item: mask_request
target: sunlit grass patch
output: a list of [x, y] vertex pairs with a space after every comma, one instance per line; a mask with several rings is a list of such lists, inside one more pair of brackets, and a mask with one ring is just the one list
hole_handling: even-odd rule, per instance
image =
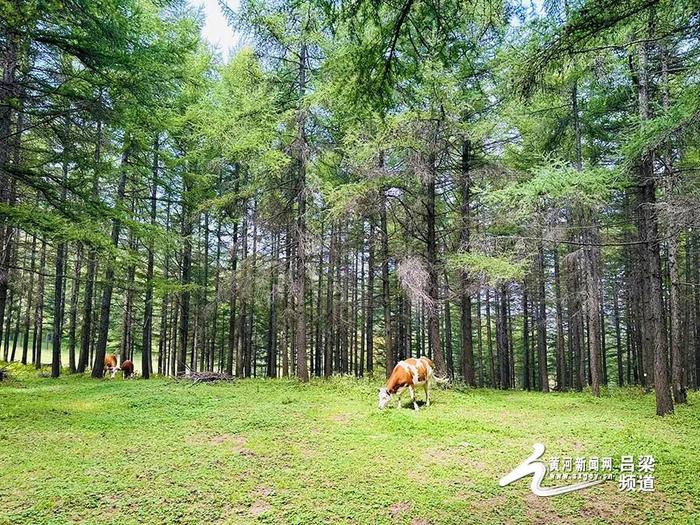
[[[404, 408], [379, 411], [376, 406], [377, 381], [336, 378], [300, 384], [293, 380], [241, 380], [230, 383], [189, 385], [167, 379], [139, 380], [93, 380], [87, 377], [38, 378], [35, 369], [11, 365], [12, 380], [0, 383], [0, 524], [74, 523], [288, 523], [447, 524], [488, 523], [688, 523], [700, 518], [700, 416], [696, 407], [700, 397], [692, 392], [689, 406], [678, 406], [673, 417], [654, 417], [654, 398], [635, 389], [612, 390], [598, 400], [585, 393], [536, 393], [484, 390], [435, 390], [434, 404], [417, 412]], [[656, 459], [656, 493], [619, 493], [615, 481], [578, 493], [546, 499], [532, 496], [526, 479], [501, 489], [497, 481], [530, 454], [536, 440], [547, 445], [547, 456], [611, 456], [652, 454]]]

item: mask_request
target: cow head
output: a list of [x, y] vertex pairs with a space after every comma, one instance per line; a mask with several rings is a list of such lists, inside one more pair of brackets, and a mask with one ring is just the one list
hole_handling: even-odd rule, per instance
[[388, 392], [386, 388], [381, 388], [379, 391], [378, 400], [379, 398], [379, 404], [378, 402], [379, 409], [384, 409], [387, 405], [389, 402], [391, 398], [391, 394]]

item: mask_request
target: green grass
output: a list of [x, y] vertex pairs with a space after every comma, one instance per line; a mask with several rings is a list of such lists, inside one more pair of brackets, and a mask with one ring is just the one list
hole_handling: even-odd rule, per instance
[[[598, 400], [585, 393], [549, 394], [484, 390], [436, 390], [433, 405], [416, 413], [407, 409], [376, 409], [377, 382], [340, 378], [303, 385], [291, 380], [242, 380], [227, 384], [194, 386], [165, 379], [96, 381], [86, 377], [38, 378], [34, 369], [10, 365], [14, 380], [0, 383], [0, 524], [124, 523], [267, 523], [328, 524], [351, 523], [383, 524], [556, 523], [691, 523], [700, 521], [700, 395], [691, 393], [689, 406], [679, 407], [672, 417], [656, 418], [653, 397], [634, 389], [612, 390]], [[552, 456], [613, 456], [650, 454], [656, 456], [656, 493], [621, 493], [615, 480], [582, 492], [540, 499], [529, 492], [529, 478], [502, 489], [497, 480], [526, 458], [536, 440], [547, 444], [545, 459]]]

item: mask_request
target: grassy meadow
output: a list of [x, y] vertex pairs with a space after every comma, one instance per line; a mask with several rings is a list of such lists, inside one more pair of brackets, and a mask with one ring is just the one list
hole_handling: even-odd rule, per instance
[[[674, 416], [656, 418], [653, 397], [635, 389], [615, 389], [596, 399], [588, 393], [537, 393], [485, 390], [436, 390], [433, 404], [416, 413], [408, 409], [379, 411], [376, 406], [377, 381], [337, 378], [301, 384], [292, 380], [245, 379], [225, 384], [193, 384], [166, 379], [101, 381], [67, 374], [58, 379], [40, 378], [32, 368], [9, 364], [10, 380], [0, 382], [0, 524], [247, 524], [491, 524], [700, 523], [700, 395], [691, 392], [689, 405], [678, 407]], [[534, 442], [545, 443], [548, 457], [652, 455], [656, 458], [656, 492], [619, 492], [616, 480], [579, 492], [550, 498], [535, 497], [529, 490], [530, 476], [502, 489], [497, 481], [530, 455]], [[545, 479], [545, 487], [558, 483]]]

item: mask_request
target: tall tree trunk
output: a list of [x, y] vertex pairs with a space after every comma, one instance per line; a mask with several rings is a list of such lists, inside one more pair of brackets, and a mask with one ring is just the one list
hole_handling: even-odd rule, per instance
[[[668, 367], [667, 342], [665, 331], [663, 312], [663, 300], [658, 221], [656, 210], [656, 189], [652, 154], [646, 154], [640, 163], [637, 175], [639, 209], [642, 216], [640, 235], [642, 240], [645, 292], [648, 296], [645, 323], [653, 346], [653, 373], [656, 396], [656, 410], [658, 416], [672, 413], [674, 409]], [[638, 83], [637, 81], [640, 119], [645, 122], [651, 118], [649, 97], [650, 90], [647, 63], [649, 45], [645, 42], [639, 45]], [[650, 29], [652, 24], [650, 19]]]
[[32, 234], [32, 241], [29, 276], [28, 291], [28, 297], [24, 320], [24, 324], [23, 345], [21, 361], [23, 365], [27, 365], [27, 360], [31, 317], [34, 295], [34, 282], [36, 258], [36, 236]]
[[277, 377], [277, 369], [276, 365], [277, 359], [277, 305], [279, 246], [279, 235], [273, 235], [272, 244], [272, 260], [270, 266], [269, 312], [267, 342], [267, 368], [266, 373], [268, 377], [273, 378]]
[[496, 327], [497, 351], [499, 363], [499, 387], [503, 389], [510, 389], [510, 372], [508, 343], [507, 296], [507, 291], [504, 283], [497, 294], [497, 310]]
[[[591, 225], [586, 231], [584, 252], [585, 256], [587, 273], [586, 277], [586, 298], [589, 332], [589, 357], [591, 384], [592, 391], [595, 396], [600, 396], [601, 372], [601, 364], [600, 359], [603, 354], [602, 341], [602, 330], [600, 312], [601, 308], [600, 273], [600, 250], [597, 245], [599, 241], [597, 234], [597, 227]], [[585, 220], [594, 224], [595, 220], [589, 213]]]
[[[236, 315], [238, 294], [237, 285], [238, 245], [238, 220], [233, 224], [232, 243], [230, 249], [231, 281], [231, 292], [229, 298], [229, 306], [230, 310], [229, 314], [228, 347], [228, 352], [226, 362], [226, 374], [233, 375], [234, 358], [237, 332], [236, 329]], [[238, 189], [236, 183], [236, 191]]]
[[[220, 288], [220, 272], [221, 250], [221, 233], [222, 229], [221, 220], [217, 220], [216, 239], [215, 272], [215, 284], [212, 319], [212, 332], [210, 346], [208, 370], [215, 371], [216, 350], [218, 331], [219, 306]], [[219, 346], [221, 352], [219, 362], [218, 371], [223, 370], [223, 345]], [[221, 186], [221, 178], [218, 185]], [[276, 343], [276, 333], [275, 335], [275, 345]], [[274, 260], [276, 264], [277, 259]]]
[[[150, 378], [152, 363], [151, 357], [152, 349], [153, 327], [153, 285], [154, 263], [154, 244], [153, 240], [149, 240], [147, 250], [148, 250], [146, 276], [146, 289], [144, 319], [142, 342], [142, 375], [145, 380]], [[157, 202], [157, 196], [159, 172], [159, 151], [160, 145], [159, 136], [157, 135], [154, 140], [150, 202], [150, 223], [153, 228], [156, 224]]]
[[[618, 380], [617, 382], [618, 386], [624, 386], [623, 352], [621, 336], [621, 328], [618, 285], [616, 284], [613, 293], [613, 311], [615, 331], [616, 349], [616, 359], [618, 376]], [[628, 359], [628, 369], [629, 367], [629, 357]]]
[[695, 232], [695, 236], [693, 264], [695, 269], [694, 276], [693, 296], [695, 321], [694, 324], [694, 343], [695, 347], [694, 351], [695, 357], [695, 385], [696, 389], [700, 389], [700, 233]]
[[477, 337], [478, 371], [478, 386], [482, 388], [485, 384], [484, 375], [483, 347], [482, 334], [482, 323], [481, 300], [481, 288], [477, 295], [476, 309]]
[[[469, 274], [463, 270], [460, 274], [461, 337], [461, 374], [464, 382], [471, 386], [476, 386], [473, 357], [472, 321], [470, 283]], [[461, 196], [460, 209], [460, 249], [465, 252], [470, 252], [470, 216], [471, 184], [470, 170], [471, 152], [471, 143], [468, 139], [462, 143], [461, 162], [461, 170], [459, 183]]]
[[291, 255], [292, 241], [290, 232], [292, 226], [288, 225], [285, 240], [285, 270], [284, 289], [283, 296], [284, 300], [283, 304], [284, 318], [284, 340], [282, 356], [282, 377], [289, 377], [289, 348], [291, 340], [291, 323], [290, 316], [291, 318], [289, 295], [291, 279]]
[[538, 248], [537, 267], [537, 301], [536, 308], [537, 320], [536, 324], [537, 328], [537, 341], [538, 363], [540, 390], [543, 392], [549, 392], [549, 383], [547, 357], [546, 312], [545, 278], [544, 259], [544, 251], [541, 243]]
[[[450, 378], [454, 378], [453, 348], [452, 341], [452, 329], [451, 308], [449, 299], [446, 298], [444, 307], [445, 341], [445, 349], [447, 372]], [[476, 386], [475, 382], [472, 386]]]
[[22, 314], [23, 294], [20, 292], [17, 310], [17, 316], [15, 322], [15, 326], [13, 336], [11, 355], [8, 361], [15, 361], [16, 357], [16, 352], [18, 344], [21, 325]]
[[[111, 302], [114, 282], [114, 265], [108, 262], [105, 274], [105, 279], [100, 311], [100, 326], [94, 361], [92, 371], [92, 378], [101, 378], [103, 375], [110, 320]], [[124, 199], [127, 176], [127, 167], [129, 163], [130, 145], [125, 143], [121, 164], [121, 169], [116, 198], [115, 203], [115, 213], [119, 213], [119, 209], [122, 205]], [[118, 247], [121, 228], [121, 222], [117, 214], [113, 219], [112, 223], [111, 242], [112, 246], [116, 249]]]
[[572, 373], [572, 385], [575, 390], [580, 391], [586, 383], [584, 371], [583, 350], [583, 317], [580, 284], [580, 273], [579, 254], [575, 252], [566, 257], [567, 265], [567, 298], [568, 326]]
[[192, 213], [189, 202], [190, 196], [190, 186], [187, 179], [183, 179], [183, 186], [181, 228], [181, 237], [183, 241], [182, 264], [181, 278], [180, 282], [184, 289], [180, 297], [180, 337], [176, 362], [175, 374], [184, 374], [187, 366], [187, 352], [189, 343], [190, 315], [190, 304], [191, 294], [189, 288], [191, 281], [192, 251], [192, 242], [193, 220]]
[[567, 380], [567, 370], [564, 346], [563, 311], [561, 292], [561, 278], [560, 271], [559, 250], [554, 248], [554, 266], [555, 288], [556, 326], [557, 330], [556, 352], [556, 378], [557, 390], [562, 391], [568, 389]]
[[[51, 376], [55, 378], [59, 377], [61, 365], [61, 354], [63, 323], [64, 305], [64, 273], [66, 261], [66, 242], [59, 242], [56, 251], [55, 269], [54, 300], [54, 310], [52, 344], [52, 367]], [[62, 164], [61, 203], [65, 203], [67, 196], [68, 173], [69, 169], [67, 154], [67, 144], [69, 140], [69, 127], [70, 123], [66, 120], [66, 124], [62, 138], [63, 142], [63, 149], [62, 153], [64, 157]]]
[[[386, 375], [388, 379], [391, 374], [395, 365], [392, 335], [391, 304], [390, 293], [389, 270], [389, 253], [388, 232], [386, 202], [387, 197], [383, 193], [380, 214], [381, 246], [382, 272], [382, 293], [384, 324], [385, 353], [386, 357]], [[383, 168], [383, 159], [380, 164]]]
[[368, 244], [368, 274], [366, 308], [365, 320], [366, 324], [365, 334], [366, 338], [366, 354], [367, 372], [370, 377], [373, 377], [374, 351], [374, 296], [375, 252], [374, 223], [370, 221], [369, 237]]
[[335, 326], [334, 289], [335, 280], [334, 272], [336, 253], [337, 249], [336, 244], [336, 224], [332, 223], [331, 227], [330, 238], [328, 272], [328, 280], [326, 292], [326, 332], [324, 350], [324, 377], [331, 377], [333, 370], [333, 351], [335, 344], [335, 339], [336, 335]]
[[322, 298], [324, 263], [324, 224], [322, 220], [321, 224], [319, 256], [318, 277], [317, 289], [316, 312], [315, 339], [314, 370], [314, 374], [319, 377], [321, 373], [323, 351], [323, 332], [322, 328], [323, 324], [323, 302]]
[[[445, 360], [440, 341], [439, 324], [439, 297], [436, 222], [437, 218], [436, 211], [436, 159], [434, 154], [430, 154], [429, 159], [430, 172], [429, 179], [424, 184], [427, 227], [427, 250], [429, 279], [427, 292], [430, 304], [427, 304], [429, 341], [433, 354], [433, 358], [435, 365], [435, 372], [437, 376], [445, 377], [447, 372]], [[472, 361], [470, 376], [473, 384], [473, 363]], [[470, 355], [472, 359], [470, 346]]]
[[[97, 249], [93, 246], [88, 247], [88, 259], [85, 290], [84, 291], [80, 350], [77, 369], [78, 373], [84, 373], [88, 363], [93, 329], [92, 323], [93, 319], [94, 289], [97, 265]], [[96, 127], [96, 137], [94, 157], [95, 167], [93, 175], [91, 197], [97, 201], [98, 196], [100, 179], [99, 179], [102, 143], [103, 138], [102, 121], [98, 120]]]
[[[127, 266], [127, 275], [126, 288], [124, 294], [124, 312], [122, 326], [122, 332], [120, 352], [122, 363], [126, 360], [132, 360], [131, 351], [133, 344], [133, 302], [135, 274], [135, 265], [132, 261]], [[128, 246], [131, 253], [136, 252], [136, 237], [130, 229], [128, 237]], [[135, 200], [132, 194], [129, 214], [133, 216], [135, 208]]]
[[[13, 158], [13, 148], [19, 148], [19, 142], [14, 140], [11, 133], [12, 127], [14, 100], [18, 94], [18, 88], [16, 76], [19, 65], [20, 34], [14, 31], [7, 31], [1, 57], [3, 73], [0, 85], [0, 204], [11, 202], [10, 189], [13, 185], [10, 181], [11, 177], [9, 169], [10, 162]], [[2, 319], [4, 319], [10, 275], [9, 261], [12, 250], [12, 229], [4, 218], [0, 221], [0, 341], [2, 341], [3, 329]]]
[[77, 244], [76, 259], [70, 305], [69, 319], [68, 340], [69, 368], [71, 373], [77, 372], [76, 361], [76, 339], [77, 317], [79, 299], [80, 285], [80, 278], [82, 266], [82, 255], [83, 253], [82, 244]]
[[[670, 320], [671, 367], [671, 385], [674, 402], [682, 404], [687, 403], [687, 396], [684, 377], [684, 359], [683, 350], [681, 285], [679, 254], [680, 234], [672, 223], [671, 218], [667, 218], [667, 226], [666, 230], [670, 287], [670, 294], [668, 307]], [[674, 172], [671, 156], [667, 155], [664, 160], [666, 195], [667, 204], [672, 208], [677, 184], [677, 178]], [[663, 106], [666, 111], [670, 110], [669, 71], [668, 66], [669, 58], [667, 50], [663, 47], [662, 53]]]
[[486, 288], [485, 298], [486, 302], [486, 318], [487, 340], [487, 346], [489, 362], [489, 370], [491, 387], [496, 388], [497, 386], [494, 357], [493, 352], [492, 326], [491, 313], [491, 301], [489, 288]]
[[40, 369], [42, 365], [43, 331], [43, 317], [44, 307], [45, 285], [46, 253], [46, 240], [42, 239], [41, 255], [40, 260], [39, 271], [38, 292], [37, 301], [34, 318], [35, 322], [34, 331], [34, 363], [36, 369]]
[[[299, 159], [297, 188], [296, 192], [297, 208], [295, 268], [293, 288], [295, 304], [296, 330], [296, 347], [297, 377], [305, 383], [309, 378], [307, 360], [306, 337], [306, 320], [305, 301], [306, 279], [306, 245], [307, 241], [306, 224], [306, 167], [307, 161], [305, 123], [305, 110], [299, 109], [298, 137]], [[299, 88], [301, 98], [305, 97], [306, 83], [306, 72], [307, 50], [306, 42], [302, 42], [300, 51], [299, 66]]]
[[[161, 306], [161, 325], [159, 335], [159, 344], [158, 373], [167, 375], [168, 371], [170, 343], [170, 316], [171, 314], [169, 306], [171, 302], [171, 296], [167, 293], [163, 298]], [[170, 278], [170, 250], [166, 247], [164, 254], [164, 262], [163, 277], [165, 281]], [[167, 205], [166, 208], [165, 231], [170, 233], [171, 216], [171, 201], [167, 192], [166, 194]]]
[[241, 292], [240, 309], [240, 315], [237, 322], [236, 355], [236, 364], [235, 368], [237, 377], [244, 377], [245, 371], [246, 333], [248, 308], [247, 305], [248, 293], [247, 295], [248, 272], [249, 268], [247, 263], [248, 253], [248, 227], [249, 223], [248, 216], [248, 208], [247, 203], [244, 206], [243, 219], [241, 229], [241, 238], [242, 242], [241, 249], [242, 270], [241, 281], [244, 285], [239, 288]]
[[254, 353], [256, 347], [254, 343], [255, 309], [255, 299], [257, 295], [256, 289], [257, 243], [258, 232], [257, 229], [257, 213], [258, 208], [256, 199], [253, 203], [252, 219], [253, 223], [252, 239], [252, 257], [250, 277], [250, 291], [251, 299], [249, 302], [249, 312], [247, 318], [248, 323], [247, 336], [246, 367], [246, 373], [247, 377], [251, 377], [256, 361]]
[[530, 353], [529, 322], [529, 314], [527, 288], [523, 283], [522, 303], [523, 315], [523, 389], [527, 390], [531, 390], [530, 377], [530, 362], [529, 357]]

